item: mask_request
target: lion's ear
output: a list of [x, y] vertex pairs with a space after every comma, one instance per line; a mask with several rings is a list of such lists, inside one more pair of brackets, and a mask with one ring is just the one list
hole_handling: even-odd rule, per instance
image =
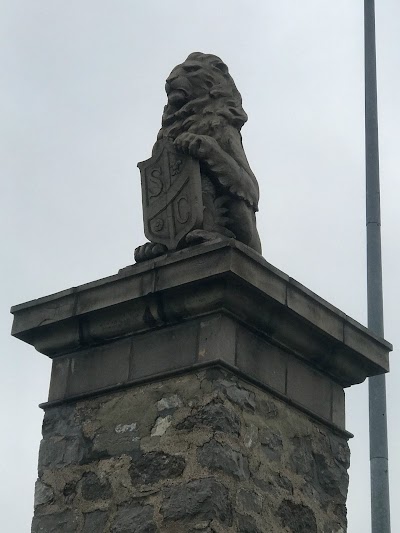
[[225, 75], [229, 74], [229, 70], [226, 64], [221, 61], [218, 61], [214, 63], [213, 66], [218, 69]]

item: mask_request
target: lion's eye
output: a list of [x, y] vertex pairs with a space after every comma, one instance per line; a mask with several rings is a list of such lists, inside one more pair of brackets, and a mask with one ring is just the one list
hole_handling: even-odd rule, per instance
[[189, 73], [198, 71], [202, 67], [194, 65], [192, 66], [185, 66], [185, 71]]

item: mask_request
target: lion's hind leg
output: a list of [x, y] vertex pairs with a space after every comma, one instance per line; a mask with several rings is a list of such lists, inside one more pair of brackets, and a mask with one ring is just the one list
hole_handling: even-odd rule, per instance
[[236, 234], [236, 239], [245, 244], [259, 253], [262, 253], [261, 243], [256, 224], [256, 219], [254, 210], [245, 201], [238, 199], [231, 199], [231, 201], [227, 204], [229, 216], [231, 220], [230, 228]]
[[229, 227], [232, 221], [229, 217], [226, 203], [230, 201], [229, 197], [225, 195], [217, 195], [215, 187], [209, 178], [202, 176], [202, 193], [204, 210], [202, 227], [191, 231], [186, 237], [187, 244], [194, 244], [230, 238], [236, 238], [234, 234]]

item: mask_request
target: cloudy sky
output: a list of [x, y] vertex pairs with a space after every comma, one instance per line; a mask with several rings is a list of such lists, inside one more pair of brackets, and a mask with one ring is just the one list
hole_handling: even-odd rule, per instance
[[[165, 98], [163, 82], [171, 69], [193, 51], [213, 52], [227, 63], [242, 95], [249, 121], [243, 130], [244, 147], [262, 190], [258, 223], [266, 259], [365, 325], [366, 301], [363, 82], [363, 0], [203, 0], [197, 3], [180, 0], [0, 0], [0, 147], [2, 259], [1, 311], [1, 474], [0, 500], [2, 529], [8, 533], [29, 532], [42, 414], [37, 404], [47, 399], [50, 361], [29, 346], [10, 337], [12, 305], [116, 273], [118, 269], [132, 263], [133, 248], [144, 241], [141, 216], [140, 179], [136, 163], [149, 157], [159, 126]], [[392, 530], [400, 532], [400, 488], [400, 428], [398, 410], [400, 402], [400, 360], [395, 348], [400, 345], [399, 304], [400, 243], [398, 238], [400, 106], [400, 3], [396, 0], [377, 1], [377, 22], [385, 311], [385, 337], [395, 345], [388, 385]], [[356, 436], [351, 442], [352, 460], [348, 503], [349, 533], [369, 533], [369, 473], [367, 388], [365, 383], [347, 391], [347, 427]]]

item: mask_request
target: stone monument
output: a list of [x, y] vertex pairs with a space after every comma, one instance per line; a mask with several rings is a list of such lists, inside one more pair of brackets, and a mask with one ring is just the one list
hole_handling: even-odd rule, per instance
[[184, 248], [194, 243], [207, 242], [222, 238], [235, 238], [261, 254], [261, 245], [256, 226], [255, 213], [258, 209], [259, 193], [258, 183], [249, 165], [243, 148], [240, 130], [248, 118], [242, 106], [242, 99], [226, 66], [217, 56], [193, 52], [184, 62], [173, 69], [166, 82], [167, 104], [164, 109], [161, 128], [150, 159], [138, 165], [141, 171], [143, 207], [145, 233], [150, 242], [136, 249], [135, 258], [137, 262], [153, 258], [166, 252]]
[[45, 410], [32, 533], [213, 533], [343, 533], [347, 530], [346, 517], [350, 433], [346, 430], [344, 388], [364, 381], [367, 376], [388, 372], [389, 343], [375, 335], [263, 259], [255, 222], [258, 199], [258, 185], [244, 155], [239, 131], [246, 118], [239, 95], [225, 65], [215, 56], [195, 53], [173, 70], [167, 81], [168, 102], [152, 158], [141, 164], [145, 233], [150, 242], [136, 249], [137, 264], [121, 269], [116, 275], [13, 307], [13, 334], [53, 360], [48, 401], [40, 406]]

